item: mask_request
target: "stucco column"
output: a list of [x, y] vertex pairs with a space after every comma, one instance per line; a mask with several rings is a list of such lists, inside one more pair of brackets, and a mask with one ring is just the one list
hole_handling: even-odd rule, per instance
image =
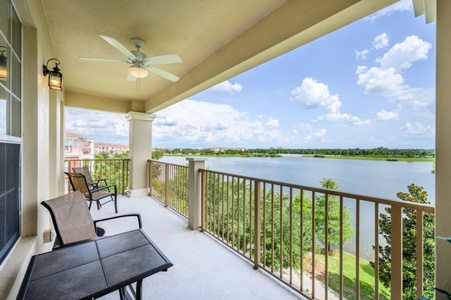
[[[437, 47], [436, 68], [436, 174], [436, 236], [451, 236], [451, 220], [450, 216], [451, 212], [451, 156], [451, 86], [449, 83], [451, 76], [451, 20], [451, 1], [447, 0], [437, 0], [437, 20], [436, 43]], [[451, 293], [451, 244], [441, 239], [436, 239], [436, 286]]]
[[188, 227], [193, 230], [195, 230], [199, 228], [201, 224], [201, 182], [199, 174], [199, 169], [205, 168], [205, 158], [187, 158], [189, 165], [189, 178], [188, 183], [189, 187], [188, 198]]
[[125, 116], [129, 122], [129, 137], [130, 159], [130, 180], [128, 189], [126, 193], [128, 197], [135, 196], [133, 197], [148, 196], [147, 181], [147, 160], [151, 159], [152, 149], [151, 141], [152, 133], [152, 122], [155, 118], [155, 114], [151, 114], [136, 112], [130, 112]]

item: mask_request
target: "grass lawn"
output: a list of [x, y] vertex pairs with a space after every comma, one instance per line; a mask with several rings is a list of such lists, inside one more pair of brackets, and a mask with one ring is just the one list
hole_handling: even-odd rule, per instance
[[[343, 269], [344, 291], [344, 297], [348, 299], [357, 299], [356, 294], [356, 263], [354, 255], [344, 252], [343, 255]], [[374, 299], [375, 290], [374, 270], [367, 260], [360, 259], [360, 267], [359, 271], [360, 275], [360, 299]], [[340, 280], [339, 273], [339, 261], [338, 252], [336, 255], [328, 257], [329, 268], [328, 283], [330, 288], [335, 291], [339, 291], [339, 284]], [[390, 290], [384, 287], [380, 281], [379, 286], [379, 299], [390, 299]], [[317, 263], [324, 265], [324, 255], [317, 255]]]

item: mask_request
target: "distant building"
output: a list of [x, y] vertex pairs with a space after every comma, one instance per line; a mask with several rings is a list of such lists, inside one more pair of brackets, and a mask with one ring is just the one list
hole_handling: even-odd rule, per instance
[[121, 154], [127, 151], [129, 151], [129, 146], [124, 144], [114, 144], [98, 142], [99, 143], [95, 143], [94, 149], [94, 153], [96, 154], [100, 152], [105, 152], [112, 153]]
[[94, 140], [85, 136], [78, 134], [69, 132], [65, 132], [65, 143], [64, 141], [65, 149], [65, 159], [71, 160], [84, 159], [94, 159]]
[[98, 154], [100, 152], [107, 152], [111, 154], [121, 154], [129, 150], [129, 146], [122, 144], [114, 144], [99, 142], [94, 142], [94, 139], [78, 134], [69, 132], [65, 132], [65, 159], [69, 160], [88, 159], [94, 159], [94, 154]]

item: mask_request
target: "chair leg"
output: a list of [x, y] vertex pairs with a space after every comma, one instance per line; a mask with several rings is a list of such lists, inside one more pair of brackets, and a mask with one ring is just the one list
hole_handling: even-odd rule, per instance
[[97, 201], [97, 208], [99, 211], [100, 207], [100, 201]]
[[88, 209], [90, 210], [91, 209], [92, 201], [93, 200], [89, 200], [89, 204]]
[[114, 195], [114, 202], [115, 208], [115, 212], [118, 213], [117, 202], [117, 195]]

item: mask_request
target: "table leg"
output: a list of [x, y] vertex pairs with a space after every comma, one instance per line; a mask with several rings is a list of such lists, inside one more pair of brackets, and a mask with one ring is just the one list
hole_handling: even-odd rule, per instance
[[136, 283], [136, 300], [141, 300], [142, 298], [142, 280], [138, 280]]

